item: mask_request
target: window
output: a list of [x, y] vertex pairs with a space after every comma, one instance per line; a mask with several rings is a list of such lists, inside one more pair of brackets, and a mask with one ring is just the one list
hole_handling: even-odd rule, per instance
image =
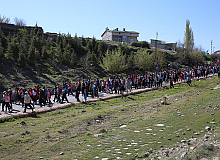
[[134, 42], [134, 40], [132, 39], [130, 39], [130, 43]]
[[123, 36], [123, 42], [126, 42], [126, 36]]

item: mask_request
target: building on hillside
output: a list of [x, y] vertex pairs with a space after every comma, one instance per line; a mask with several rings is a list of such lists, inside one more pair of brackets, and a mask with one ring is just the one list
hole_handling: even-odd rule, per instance
[[150, 39], [151, 41], [151, 47], [154, 48], [156, 47], [156, 44], [159, 49], [170, 50], [175, 51], [176, 49], [176, 47], [177, 43], [161, 43], [164, 41], [160, 40]]
[[118, 30], [118, 28], [112, 29], [114, 30], [110, 30], [109, 31], [108, 26], [102, 35], [101, 34], [102, 40], [109, 41], [124, 42], [128, 43], [137, 42], [137, 37], [139, 37], [139, 33], [134, 31], [126, 31], [124, 27], [123, 30]]

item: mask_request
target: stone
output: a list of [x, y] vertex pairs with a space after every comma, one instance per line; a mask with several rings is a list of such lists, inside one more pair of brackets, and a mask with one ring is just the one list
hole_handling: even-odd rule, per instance
[[65, 153], [61, 152], [60, 151], [60, 155], [63, 155]]
[[128, 125], [124, 125], [120, 126], [120, 128], [128, 127], [126, 126]]
[[188, 128], [187, 131], [191, 131], [191, 128]]
[[157, 124], [154, 126], [164, 126], [164, 124]]
[[205, 129], [209, 131], [211, 129], [210, 126], [206, 126]]
[[200, 134], [196, 132], [196, 133], [193, 134], [198, 135]]
[[181, 143], [185, 143], [187, 141], [185, 140], [181, 140]]
[[144, 153], [143, 156], [144, 158], [149, 157], [150, 153], [148, 152]]

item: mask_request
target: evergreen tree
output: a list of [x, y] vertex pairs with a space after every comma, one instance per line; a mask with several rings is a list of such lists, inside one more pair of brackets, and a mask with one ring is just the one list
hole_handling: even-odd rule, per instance
[[47, 54], [48, 51], [46, 46], [44, 45], [42, 48], [42, 58], [45, 60], [47, 60], [48, 56], [48, 52]]
[[1, 38], [0, 39], [0, 61], [1, 63], [4, 59], [4, 54], [2, 45]]
[[13, 46], [12, 42], [9, 42], [7, 48], [5, 55], [5, 58], [8, 59], [14, 60], [13, 51]]
[[87, 43], [86, 49], [88, 49], [86, 50], [92, 52], [93, 50], [93, 46], [92, 41], [89, 40]]
[[98, 43], [98, 48], [97, 51], [99, 60], [102, 56], [103, 58], [104, 53], [106, 52], [104, 48], [105, 46], [104, 47], [105, 43], [106, 42], [101, 41]]
[[26, 59], [25, 50], [23, 45], [20, 45], [18, 56], [19, 56], [17, 62], [18, 60], [18, 66], [23, 67], [27, 66], [26, 65]]
[[63, 57], [64, 61], [63, 60], [64, 64], [69, 65], [70, 64], [71, 56], [71, 47], [68, 43], [65, 48], [63, 53]]
[[62, 64], [63, 62], [63, 53], [61, 48], [61, 44], [57, 44], [56, 51], [56, 59], [59, 64]]
[[70, 61], [70, 65], [76, 65], [77, 63], [77, 59], [75, 51], [73, 50], [71, 54], [71, 55], [70, 59], [71, 57]]
[[86, 41], [84, 37], [83, 38], [83, 34], [81, 40], [81, 45], [85, 47], [86, 47]]
[[3, 52], [7, 47], [7, 39], [1, 29], [0, 27], [0, 33], [1, 43], [3, 48]]
[[32, 40], [30, 47], [29, 46], [28, 57], [28, 64], [31, 65], [35, 65], [36, 61], [36, 57], [34, 44], [32, 43], [34, 43]]

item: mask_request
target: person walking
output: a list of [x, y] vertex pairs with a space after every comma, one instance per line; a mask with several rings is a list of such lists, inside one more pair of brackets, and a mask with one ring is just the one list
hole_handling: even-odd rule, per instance
[[5, 101], [6, 93], [8, 92], [4, 91], [3, 94], [3, 96], [1, 100], [2, 100], [2, 112], [4, 112], [4, 106], [6, 105]]
[[11, 111], [11, 105], [10, 104], [11, 100], [10, 96], [6, 91], [4, 99], [6, 107], [6, 110], [4, 111], [7, 111], [7, 108], [10, 113]]
[[41, 108], [42, 106], [42, 102], [45, 107], [45, 102], [47, 101], [44, 101], [44, 92], [41, 88], [39, 91], [39, 103]]
[[32, 109], [32, 113], [33, 112], [33, 108], [31, 104], [31, 98], [28, 92], [29, 91], [26, 91], [24, 97], [25, 108], [24, 109], [24, 113], [26, 113], [26, 110], [28, 106]]
[[75, 97], [77, 100], [77, 102], [80, 102], [79, 98], [80, 90], [81, 88], [79, 84], [77, 84], [76, 93]]
[[67, 89], [64, 87], [63, 86], [62, 93], [62, 102], [60, 103], [63, 103], [64, 99], [67, 101], [68, 104], [69, 102], [67, 98]]
[[49, 104], [53, 103], [51, 101], [51, 94], [50, 89], [48, 89], [47, 94], [47, 99]]

